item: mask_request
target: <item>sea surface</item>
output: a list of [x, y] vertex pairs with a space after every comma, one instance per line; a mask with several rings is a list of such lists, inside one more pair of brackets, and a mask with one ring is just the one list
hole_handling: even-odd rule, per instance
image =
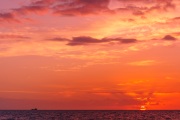
[[180, 111], [176, 110], [162, 111], [146, 111], [122, 110], [79, 110], [0, 110], [0, 120], [180, 120]]

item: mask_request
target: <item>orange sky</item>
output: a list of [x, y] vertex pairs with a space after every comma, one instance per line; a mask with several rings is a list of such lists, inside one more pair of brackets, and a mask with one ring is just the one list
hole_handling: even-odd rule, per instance
[[0, 103], [0, 109], [30, 109], [36, 107], [40, 109], [123, 109], [134, 110], [139, 109], [143, 106], [147, 109], [151, 110], [156, 109], [180, 109], [180, 105], [179, 101], [180, 97], [180, 73], [180, 57], [179, 53], [180, 49], [180, 15], [180, 0], [65, 0], [5, 0], [0, 2]]

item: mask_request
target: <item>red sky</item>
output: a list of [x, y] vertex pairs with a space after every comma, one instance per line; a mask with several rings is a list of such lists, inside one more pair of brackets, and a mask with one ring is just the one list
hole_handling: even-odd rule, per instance
[[180, 109], [180, 105], [179, 101], [180, 97], [180, 61], [180, 57], [179, 53], [180, 49], [180, 1], [178, 0], [12, 0], [1, 0], [0, 3], [0, 95], [0, 109], [30, 109], [36, 107], [40, 109], [126, 109], [130, 110], [139, 109], [143, 106], [147, 109]]

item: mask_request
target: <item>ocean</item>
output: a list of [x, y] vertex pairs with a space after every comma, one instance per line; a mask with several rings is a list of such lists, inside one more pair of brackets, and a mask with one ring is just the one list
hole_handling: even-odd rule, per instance
[[161, 110], [156, 111], [150, 110], [152, 111], [145, 110], [147, 111], [129, 110], [0, 110], [0, 120], [180, 120], [180, 111], [176, 110], [165, 110], [161, 111]]

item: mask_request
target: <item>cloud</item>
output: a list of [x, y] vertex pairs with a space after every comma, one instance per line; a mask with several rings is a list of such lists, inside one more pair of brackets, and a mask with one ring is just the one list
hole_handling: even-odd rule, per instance
[[138, 40], [131, 38], [133, 39], [128, 39], [122, 38], [118, 37], [120, 38], [106, 38], [108, 37], [100, 39], [99, 39], [88, 36], [77, 36], [79, 37], [74, 37], [71, 39], [66, 38], [58, 37], [47, 39], [49, 41], [53, 41], [62, 42], [66, 41], [69, 43], [66, 45], [72, 46], [85, 45], [94, 44], [107, 43], [114, 42], [124, 44], [136, 43]]
[[89, 14], [97, 14], [103, 12], [111, 12], [111, 11], [108, 7], [110, 0], [75, 0], [38, 0], [40, 1], [35, 1], [30, 4], [26, 6], [22, 6], [22, 7], [15, 9], [11, 9], [17, 14], [22, 14], [24, 15], [30, 13], [37, 13], [35, 14], [43, 13], [49, 11], [50, 11], [53, 13], [66, 16], [86, 15]]
[[61, 2], [53, 7], [52, 10], [53, 8], [54, 13], [62, 15], [72, 16], [79, 15], [96, 14], [104, 12], [112, 12], [108, 7], [110, 0], [75, 0], [67, 1], [61, 0]]
[[160, 4], [165, 5], [173, 4], [173, 0], [116, 0], [118, 1], [125, 4], [126, 5], [132, 4], [130, 5], [138, 4], [136, 5], [140, 4], [141, 7], [143, 5], [141, 4], [149, 6], [152, 5], [150, 6], [157, 5], [162, 5]]
[[59, 1], [63, 1], [61, 0], [33, 0], [29, 5], [18, 7], [20, 8], [12, 9], [12, 11], [13, 13], [18, 14], [25, 15], [29, 13], [33, 13], [40, 14], [48, 11], [49, 9], [50, 11], [50, 6], [52, 6], [52, 5], [57, 3]]
[[176, 18], [172, 18], [175, 20], [180, 20], [180, 17], [174, 17]]
[[120, 5], [119, 9], [117, 6], [117, 9], [119, 12], [123, 10], [124, 11], [131, 11], [133, 15], [138, 16], [145, 16], [145, 15], [150, 13], [151, 14], [153, 12], [167, 12], [169, 10], [175, 9], [176, 7], [176, 6], [173, 2], [173, 0], [116, 0], [119, 1]]
[[135, 39], [130, 39], [116, 38], [106, 38], [98, 39], [87, 36], [81, 36], [79, 37], [73, 37], [72, 39], [67, 45], [73, 46], [82, 45], [92, 44], [103, 43], [115, 42], [119, 42], [123, 44], [134, 43], [138, 41]]
[[139, 10], [138, 11], [134, 11], [133, 14], [133, 15], [140, 16], [144, 15], [144, 12], [143, 12]]
[[55, 37], [57, 38], [46, 39], [49, 41], [54, 41], [61, 42], [66, 41], [70, 41], [70, 39], [59, 37]]
[[173, 4], [173, 0], [154, 0], [152, 1], [156, 4], [154, 6], [150, 7], [149, 11], [158, 10], [162, 10], [167, 11], [169, 9], [174, 9], [176, 7], [174, 3]]
[[30, 39], [30, 37], [25, 36], [21, 35], [9, 34], [0, 34], [0, 39]]
[[133, 38], [129, 39], [127, 37], [127, 39], [119, 37], [117, 38], [105, 38], [101, 39], [109, 42], [112, 41], [117, 41], [123, 44], [125, 44], [128, 43], [126, 44], [130, 43], [134, 43], [138, 41], [139, 40], [137, 40]]
[[67, 45], [75, 46], [76, 45], [83, 45], [93, 43], [99, 43], [108, 42], [108, 40], [102, 40], [94, 38], [87, 36], [82, 36], [78, 37], [73, 37], [73, 38]]
[[[138, 41], [135, 39], [127, 39], [119, 38], [114, 39], [124, 44], [128, 43], [126, 44], [130, 43], [134, 43]], [[112, 40], [113, 40], [113, 39], [112, 38]]]
[[13, 13], [0, 13], [0, 22], [20, 22], [20, 21], [16, 19]]
[[[113, 95], [115, 101], [116, 99], [116, 97], [119, 101], [119, 105], [134, 105], [135, 108], [138, 109], [139, 109], [141, 105], [144, 105], [150, 107], [148, 106], [155, 105], [160, 105], [161, 103], [157, 100], [155, 95], [153, 95], [157, 92], [151, 91], [128, 91], [118, 90], [114, 90], [110, 89], [112, 90], [97, 90], [89, 91], [88, 94], [91, 93], [97, 95], [97, 97], [100, 96], [112, 97]], [[119, 97], [122, 99], [118, 99]], [[126, 84], [125, 86], [127, 86]]]
[[171, 41], [178, 40], [176, 38], [170, 35], [165, 35], [167, 36], [164, 36], [163, 40], [167, 40]]
[[157, 63], [155, 62], [157, 61], [151, 60], [145, 60], [141, 61], [137, 61], [128, 63], [128, 65], [137, 66], [151, 66]]
[[0, 21], [9, 21], [7, 22], [13, 21], [20, 22], [20, 18], [22, 19], [23, 17], [31, 13], [39, 14], [43, 14], [48, 12], [60, 15], [69, 16], [86, 15], [93, 14], [97, 14], [107, 12], [112, 12], [108, 7], [110, 0], [71, 0], [37, 0], [33, 1], [28, 5], [22, 6], [18, 8], [10, 9], [9, 11], [11, 12], [0, 13]]
[[[35, 1], [32, 1], [32, 3], [31, 3], [32, 5], [41, 5], [42, 6], [42, 5], [48, 5], [51, 4], [55, 2], [58, 1], [58, 0], [35, 0]], [[61, 0], [61, 1], [63, 1]], [[60, 0], [59, 0], [60, 1]]]
[[7, 22], [17, 22], [21, 23], [19, 22], [23, 19], [22, 15], [26, 15], [30, 13], [41, 14], [46, 12], [51, 9], [49, 9], [49, 4], [47, 4], [51, 2], [50, 1], [52, 2], [53, 0], [39, 0], [41, 1], [32, 2], [31, 4], [24, 6], [22, 6], [18, 8], [10, 9], [9, 12], [6, 12], [0, 13], [0, 21]]
[[22, 6], [18, 8], [10, 9], [10, 12], [2, 13], [0, 13], [0, 21], [8, 21], [8, 22], [12, 21], [21, 22], [20, 17], [22, 17], [31, 13], [39, 14], [43, 14], [48, 12], [56, 15], [67, 16], [74, 16], [91, 15], [95, 15], [103, 13], [104, 14], [108, 13], [109, 14], [118, 14], [123, 12], [121, 11], [127, 11], [132, 13], [133, 15], [138, 16], [144, 16], [148, 13], [150, 13], [154, 11], [166, 11], [170, 9], [174, 9], [176, 7], [172, 0], [153, 0], [149, 1], [145, 0], [118, 0], [120, 4], [118, 6], [116, 9], [110, 9], [109, 5], [110, 5], [111, 0], [33, 0], [30, 4]]
[[169, 19], [169, 22], [173, 23], [177, 23], [175, 22], [179, 23], [180, 21], [180, 17], [175, 17], [171, 19]]
[[176, 36], [180, 36], [180, 32], [176, 32], [172, 33], [172, 34]]
[[31, 5], [29, 6], [24, 6], [20, 8], [14, 9], [13, 8], [13, 13], [18, 14], [25, 15], [29, 13], [33, 13], [40, 14], [45, 12], [49, 10], [48, 9], [46, 6], [42, 6], [32, 5], [34, 6]]

